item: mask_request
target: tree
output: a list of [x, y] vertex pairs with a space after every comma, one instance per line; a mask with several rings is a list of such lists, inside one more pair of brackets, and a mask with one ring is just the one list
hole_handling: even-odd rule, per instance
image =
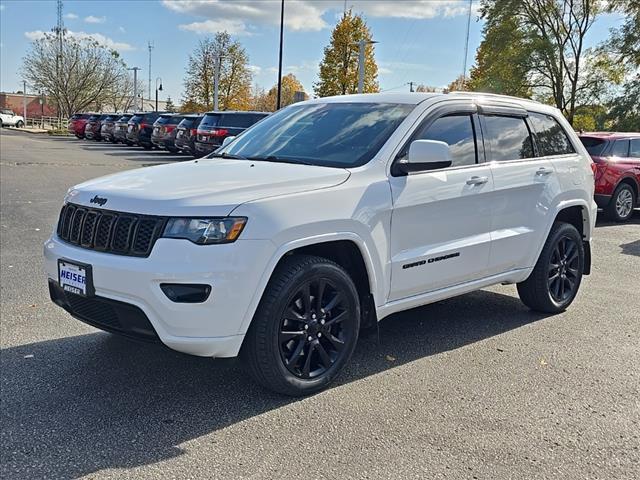
[[[324, 50], [324, 57], [320, 64], [319, 81], [313, 85], [315, 94], [319, 96], [341, 95], [356, 93], [358, 85], [358, 66], [359, 48], [358, 43], [361, 39], [369, 42], [372, 38], [371, 33], [364, 20], [360, 15], [354, 14], [349, 10], [343, 14], [342, 18], [333, 30], [330, 43]], [[377, 79], [378, 69], [374, 56], [374, 46], [368, 42], [365, 47], [365, 64], [364, 93], [370, 93], [380, 91]]]
[[126, 66], [116, 51], [109, 49], [91, 38], [81, 38], [65, 35], [60, 49], [55, 35], [46, 32], [42, 38], [33, 42], [29, 51], [23, 60], [22, 71], [23, 77], [35, 90], [43, 92], [57, 104], [59, 116], [65, 117], [98, 105], [107, 104], [114, 85], [120, 82], [127, 73]]
[[609, 57], [594, 49], [588, 50], [585, 46], [585, 39], [600, 11], [602, 2], [598, 0], [483, 0], [481, 14], [486, 21], [485, 36], [478, 51], [477, 63], [472, 71], [471, 88], [525, 96], [530, 92], [533, 97], [553, 104], [563, 112], [567, 119], [572, 123], [579, 106], [603, 100], [611, 85], [621, 80], [620, 67]]
[[468, 81], [462, 74], [453, 81], [444, 89], [444, 93], [455, 91], [469, 91], [468, 85]]
[[[109, 110], [116, 112], [126, 112], [133, 108], [135, 103], [134, 94], [135, 93], [133, 76], [127, 70], [123, 69], [118, 78], [106, 91], [103, 105]], [[144, 81], [138, 80], [137, 92], [143, 92], [145, 87]], [[97, 101], [97, 106], [101, 103]]]
[[608, 5], [609, 11], [616, 11], [625, 14], [625, 20], [620, 28], [613, 30], [609, 43], [610, 48], [620, 55], [622, 61], [628, 62], [635, 67], [640, 67], [640, 3], [636, 0], [609, 0]]
[[170, 96], [168, 96], [166, 102], [165, 110], [168, 112], [175, 112], [176, 110], [176, 108]]
[[182, 106], [194, 111], [212, 110], [214, 98], [214, 74], [216, 59], [220, 56], [219, 110], [228, 110], [232, 109], [245, 110], [249, 108], [251, 100], [251, 86], [252, 76], [248, 66], [248, 57], [245, 50], [238, 41], [233, 40], [227, 32], [217, 32], [214, 37], [201, 40], [189, 58], [184, 81], [185, 92]]
[[634, 78], [625, 84], [622, 93], [611, 101], [608, 116], [608, 121], [607, 128], [619, 131], [640, 132], [640, 74], [637, 74]]
[[[277, 84], [276, 84], [267, 92], [257, 86], [254, 89], [254, 95], [251, 108], [259, 111], [275, 111], [277, 103]], [[282, 77], [281, 106], [284, 107], [295, 102], [295, 98], [296, 92], [303, 92], [305, 100], [307, 96], [303, 86], [294, 74], [290, 73]]]
[[513, 14], [513, 4], [501, 5], [484, 5], [483, 15], [486, 21], [483, 31], [483, 39], [476, 53], [476, 63], [470, 70], [469, 90], [491, 93], [497, 93], [527, 98], [531, 96], [531, 89], [529, 80], [530, 58], [532, 51], [532, 46], [525, 32], [518, 28], [518, 18]]

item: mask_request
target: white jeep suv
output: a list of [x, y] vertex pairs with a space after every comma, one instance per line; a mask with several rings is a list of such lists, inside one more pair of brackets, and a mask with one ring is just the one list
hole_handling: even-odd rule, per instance
[[19, 128], [24, 127], [24, 119], [21, 115], [16, 115], [12, 110], [8, 109], [0, 110], [0, 128], [6, 126], [13, 126]]
[[558, 110], [538, 103], [493, 94], [355, 94], [298, 103], [267, 117], [206, 158], [188, 162], [144, 168], [110, 175], [72, 187], [66, 196], [57, 227], [44, 247], [51, 299], [76, 318], [104, 330], [144, 340], [159, 341], [170, 348], [198, 356], [233, 357], [240, 354], [256, 380], [268, 388], [289, 395], [304, 395], [327, 387], [349, 360], [362, 327], [372, 327], [390, 314], [493, 285], [515, 283], [522, 301], [533, 310], [554, 313], [566, 309], [578, 293], [582, 275], [590, 271], [590, 243], [596, 215], [593, 172], [589, 155]]

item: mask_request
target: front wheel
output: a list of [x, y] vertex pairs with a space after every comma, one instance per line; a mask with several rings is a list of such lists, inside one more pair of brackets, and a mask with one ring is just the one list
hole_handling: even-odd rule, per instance
[[531, 275], [523, 282], [517, 284], [518, 293], [523, 303], [533, 310], [548, 313], [558, 313], [565, 310], [574, 300], [579, 288], [583, 272], [585, 255], [581, 235], [573, 225], [562, 222], [556, 222], [553, 226]]
[[334, 262], [324, 258], [306, 255], [291, 255], [282, 262], [272, 276], [257, 309], [243, 345], [241, 355], [250, 373], [264, 387], [279, 393], [292, 396], [300, 396], [314, 393], [326, 387], [340, 372], [352, 355], [357, 341], [360, 321], [360, 309], [356, 287], [347, 272]]
[[605, 210], [605, 213], [608, 218], [617, 222], [625, 222], [631, 218], [635, 204], [636, 195], [632, 187], [628, 184], [622, 183], [615, 190], [610, 201]]
[[15, 128], [22, 128], [24, 126], [24, 122], [22, 121], [18, 121], [15, 126], [17, 127]]

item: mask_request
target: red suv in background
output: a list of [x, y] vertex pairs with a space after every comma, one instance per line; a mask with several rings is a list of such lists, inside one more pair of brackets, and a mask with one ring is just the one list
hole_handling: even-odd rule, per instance
[[76, 113], [69, 119], [68, 128], [69, 133], [73, 134], [78, 138], [84, 138], [85, 134], [85, 127], [88, 120], [91, 114], [85, 113]]
[[633, 214], [633, 210], [639, 204], [640, 198], [640, 134], [630, 133], [596, 132], [579, 134], [580, 138], [596, 165], [595, 182], [595, 200], [599, 207], [604, 209], [605, 215], [614, 221], [621, 222], [629, 220]]

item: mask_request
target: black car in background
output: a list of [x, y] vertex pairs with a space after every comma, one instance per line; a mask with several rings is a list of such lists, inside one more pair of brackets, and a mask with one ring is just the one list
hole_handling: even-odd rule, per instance
[[85, 126], [85, 138], [89, 140], [93, 140], [100, 141], [102, 140], [101, 132], [102, 120], [113, 114], [92, 114], [89, 118]]
[[183, 153], [191, 155], [195, 155], [195, 141], [197, 129], [201, 121], [204, 117], [204, 115], [196, 114], [186, 115], [176, 128], [175, 145], [176, 148]]
[[212, 152], [218, 148], [226, 137], [231, 136], [236, 136], [263, 118], [269, 115], [269, 113], [261, 112], [227, 111], [217, 111], [213, 112], [207, 112], [199, 125], [197, 129], [197, 136], [195, 142], [195, 156], [202, 156]]
[[102, 119], [101, 122], [100, 134], [102, 139], [106, 141], [114, 142], [114, 131], [115, 123], [121, 116], [121, 114], [111, 114]]
[[113, 143], [128, 143], [126, 138], [128, 122], [133, 115], [131, 114], [123, 114], [114, 122], [113, 137]]
[[172, 153], [177, 153], [178, 151], [174, 143], [177, 132], [177, 125], [184, 119], [184, 115], [178, 114], [163, 114], [154, 122], [151, 138], [151, 142], [157, 147], [161, 149], [166, 149]]
[[128, 123], [126, 139], [133, 144], [139, 145], [148, 150], [152, 148], [151, 136], [153, 127], [153, 123], [157, 120], [160, 115], [167, 112], [140, 112], [133, 115]]

